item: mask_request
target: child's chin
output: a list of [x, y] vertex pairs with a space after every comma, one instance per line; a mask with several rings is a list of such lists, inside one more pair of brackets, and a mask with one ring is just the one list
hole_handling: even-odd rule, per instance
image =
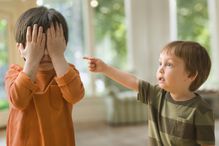
[[164, 85], [162, 84], [158, 84], [158, 86], [162, 89], [166, 90]]

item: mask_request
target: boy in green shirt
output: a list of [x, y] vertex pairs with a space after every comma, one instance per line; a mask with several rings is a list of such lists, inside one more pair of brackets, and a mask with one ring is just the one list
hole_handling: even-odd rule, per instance
[[140, 80], [137, 77], [106, 64], [100, 59], [92, 57], [83, 57], [88, 60], [88, 67], [91, 72], [99, 72], [116, 81], [122, 85], [138, 92], [138, 100], [148, 105], [148, 124], [149, 146], [215, 146], [214, 121], [213, 112], [209, 105], [195, 92], [207, 79], [211, 68], [211, 61], [206, 49], [196, 42], [184, 41], [175, 41], [166, 45], [161, 51], [159, 61], [159, 65], [156, 76], [158, 81], [158, 85], [152, 85], [146, 81]]

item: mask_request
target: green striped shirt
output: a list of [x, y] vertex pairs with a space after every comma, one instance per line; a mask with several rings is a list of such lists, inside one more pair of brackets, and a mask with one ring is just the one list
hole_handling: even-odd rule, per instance
[[162, 89], [157, 86], [153, 86], [145, 81], [140, 81], [139, 86], [138, 100], [148, 105], [148, 126], [149, 146], [199, 146], [203, 144], [215, 145], [214, 124], [214, 119], [213, 112], [209, 105], [196, 93], [196, 97], [186, 101], [174, 101], [169, 93]]

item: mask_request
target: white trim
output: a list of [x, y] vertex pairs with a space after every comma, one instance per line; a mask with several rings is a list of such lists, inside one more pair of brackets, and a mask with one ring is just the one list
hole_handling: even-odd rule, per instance
[[170, 39], [172, 40], [176, 40], [177, 38], [177, 32], [178, 34], [177, 27], [177, 9], [176, 0], [169, 0], [170, 17]]
[[219, 71], [219, 67], [218, 69], [219, 63], [219, 42], [219, 35], [218, 37], [219, 31], [218, 27], [219, 25], [219, 1], [217, 0], [208, 0], [208, 4], [209, 20], [209, 27], [211, 39], [210, 38], [211, 48], [211, 54], [212, 67], [210, 76], [211, 78], [207, 81], [209, 81], [206, 86], [210, 86], [206, 88], [217, 89], [218, 91], [219, 87], [219, 75], [218, 77]]

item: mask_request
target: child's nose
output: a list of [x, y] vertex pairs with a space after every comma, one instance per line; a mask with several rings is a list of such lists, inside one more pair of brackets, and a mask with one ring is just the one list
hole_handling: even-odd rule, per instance
[[164, 73], [164, 70], [163, 66], [160, 66], [159, 68], [159, 72], [162, 73]]

